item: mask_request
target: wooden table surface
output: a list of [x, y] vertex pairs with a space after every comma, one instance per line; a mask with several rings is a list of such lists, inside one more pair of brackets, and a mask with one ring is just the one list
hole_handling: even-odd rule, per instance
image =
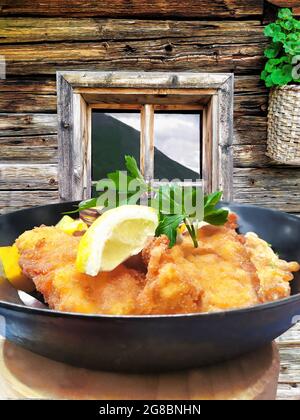
[[[300, 323], [299, 323], [278, 339], [277, 342], [280, 354], [280, 371], [277, 394], [277, 398], [281, 400], [300, 400]], [[39, 365], [40, 356], [36, 356], [31, 353], [25, 357], [27, 362], [23, 359], [23, 350], [9, 343], [5, 350], [11, 367], [11, 363], [16, 358], [19, 362], [14, 366], [17, 368], [20, 381], [15, 382], [18, 389], [17, 395], [14, 390], [9, 397], [17, 397], [18, 393], [20, 398], [25, 396], [28, 388], [28, 383], [22, 377], [28, 364], [31, 369], [37, 359]], [[60, 373], [60, 369], [56, 369], [56, 376], [54, 378], [62, 379], [62, 383], [67, 387], [68, 379], [76, 377], [72, 368], [66, 367]], [[0, 385], [0, 399], [8, 397], [5, 393], [3, 386], [3, 379], [5, 376], [3, 373], [3, 364], [0, 363], [0, 377], [2, 377], [2, 389]], [[161, 383], [160, 391], [165, 388], [171, 379], [165, 377]], [[111, 386], [114, 382], [114, 374], [104, 374], [105, 378], [110, 378]], [[56, 367], [56, 362], [49, 361], [45, 364], [51, 368]], [[3, 349], [4, 340], [0, 338], [0, 349]], [[42, 381], [41, 377], [35, 377], [36, 382]], [[141, 378], [136, 381], [141, 385]], [[175, 387], [175, 394], [180, 389]], [[177, 377], [177, 385], [180, 382], [179, 377]], [[52, 386], [56, 381], [52, 380]], [[6, 367], [4, 372], [8, 373]], [[20, 389], [20, 383], [23, 383]], [[29, 379], [29, 387], [30, 385], [30, 377]], [[128, 381], [126, 385], [130, 385]], [[123, 376], [122, 381], [125, 381]], [[135, 383], [134, 380], [131, 384]]]
[[279, 379], [277, 398], [284, 400], [288, 399], [293, 400], [300, 400], [300, 323], [299, 323], [291, 329], [277, 340], [279, 346], [281, 365], [281, 369]]
[[275, 399], [280, 367], [278, 348], [274, 342], [258, 350], [230, 361], [201, 368], [161, 374], [124, 374], [82, 369], [51, 360], [28, 351], [0, 337], [0, 399], [85, 399], [108, 400], [217, 400], [221, 399], [230, 400], [250, 400]]

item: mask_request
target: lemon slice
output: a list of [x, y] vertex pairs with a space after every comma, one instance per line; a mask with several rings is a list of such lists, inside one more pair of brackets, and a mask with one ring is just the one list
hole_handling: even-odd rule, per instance
[[76, 231], [88, 230], [88, 226], [80, 219], [75, 220], [66, 214], [56, 225], [57, 228], [70, 235], [74, 235], [72, 234]]
[[19, 254], [16, 245], [12, 245], [14, 246], [0, 247], [0, 279], [9, 280], [16, 289], [25, 291], [29, 293], [36, 289], [35, 287], [31, 279], [30, 279], [23, 274], [21, 268], [19, 264]]
[[146, 206], [132, 205], [125, 205], [107, 211], [94, 222], [81, 239], [78, 250], [76, 265], [78, 271], [95, 277], [101, 271], [111, 271], [130, 256], [138, 254], [144, 247], [148, 237], [154, 236], [156, 228], [158, 224], [158, 217], [156, 211], [152, 208]]

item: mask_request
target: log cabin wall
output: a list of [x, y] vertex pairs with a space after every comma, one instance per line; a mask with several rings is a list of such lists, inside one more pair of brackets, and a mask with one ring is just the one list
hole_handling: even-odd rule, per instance
[[86, 1], [70, 0], [63, 3], [59, 0], [37, 1], [1, 0], [0, 5], [0, 54], [5, 57], [7, 65], [7, 79], [0, 81], [0, 214], [26, 207], [58, 201], [57, 164], [57, 128], [55, 71], [65, 69], [100, 70], [175, 70], [223, 72], [235, 72], [234, 189], [234, 197], [237, 201], [267, 206], [294, 213], [300, 213], [300, 167], [279, 166], [266, 157], [267, 117], [268, 93], [259, 76], [264, 62], [263, 53], [266, 42], [263, 32], [264, 23], [275, 12], [272, 6], [262, 0], [187, 0], [183, 2], [155, 0], [92, 0]]

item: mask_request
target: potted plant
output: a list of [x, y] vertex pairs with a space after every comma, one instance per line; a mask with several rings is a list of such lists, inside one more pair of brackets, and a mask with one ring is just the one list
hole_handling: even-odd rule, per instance
[[291, 9], [284, 8], [279, 10], [278, 19], [274, 22], [265, 27], [264, 33], [267, 37], [271, 38], [271, 42], [265, 50], [265, 56], [268, 59], [262, 72], [261, 77], [265, 82], [266, 86], [271, 89], [269, 98], [268, 125], [267, 155], [280, 163], [298, 165], [300, 164], [300, 21], [294, 18]]

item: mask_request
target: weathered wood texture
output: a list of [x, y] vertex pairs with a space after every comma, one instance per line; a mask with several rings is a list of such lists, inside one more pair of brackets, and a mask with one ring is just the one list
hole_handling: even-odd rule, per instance
[[300, 400], [300, 363], [299, 365], [300, 357], [300, 323], [298, 323], [290, 330], [278, 339], [277, 342], [279, 346], [281, 362], [281, 372], [280, 372], [278, 389], [277, 398], [281, 400]]
[[25, 350], [10, 342], [0, 337], [0, 399], [63, 399], [123, 400], [183, 400], [274, 400], [276, 396], [276, 389], [279, 372], [279, 359], [277, 346], [269, 344], [263, 348], [230, 361], [207, 367], [185, 371], [164, 374], [140, 375], [129, 375], [81, 369], [56, 362]]
[[216, 0], [212, 1], [208, 0], [185, 0], [183, 3], [176, 0], [131, 0], [116, 0], [118, 1], [104, 0], [100, 1], [96, 0], [69, 0], [65, 3], [60, 0], [43, 1], [33, 2], [29, 0], [3, 0], [0, 11], [4, 15], [22, 15], [55, 16], [78, 16], [127, 17], [190, 17], [195, 18], [212, 17], [236, 18], [257, 15], [261, 15], [263, 11], [263, 0]]
[[300, 4], [299, 0], [266, 0], [270, 3], [277, 6], [282, 7], [298, 7]]

